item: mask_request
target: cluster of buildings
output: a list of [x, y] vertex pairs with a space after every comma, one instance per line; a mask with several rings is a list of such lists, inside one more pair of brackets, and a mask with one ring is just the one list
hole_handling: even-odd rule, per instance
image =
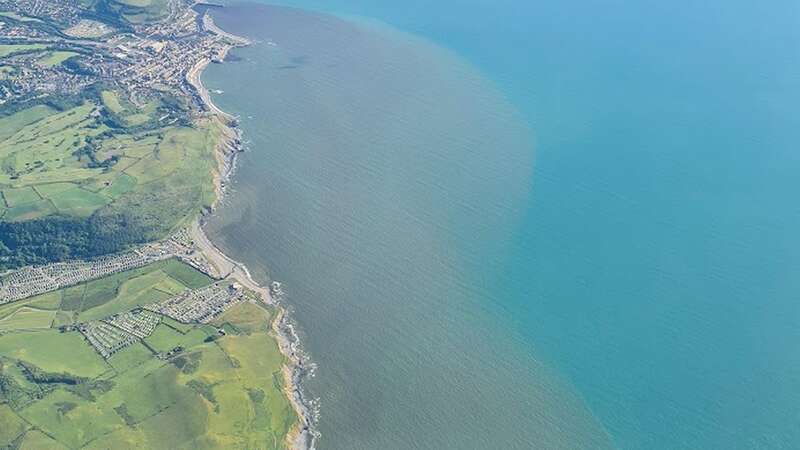
[[40, 18], [46, 18], [54, 22], [65, 25], [77, 23], [79, 19], [80, 11], [78, 0], [0, 0], [0, 10], [9, 11], [13, 11], [27, 17]]
[[[3, 58], [0, 85], [0, 103], [26, 103], [51, 95], [79, 93], [95, 83], [113, 84], [135, 105], [142, 106], [151, 98], [167, 95], [185, 97], [194, 107], [196, 112], [206, 111], [208, 106], [197, 88], [199, 71], [208, 63], [222, 60], [230, 48], [246, 42], [217, 28], [206, 14], [191, 9], [192, 0], [169, 0], [169, 19], [154, 23], [126, 25], [86, 13], [78, 0], [0, 0], [0, 44], [39, 44], [10, 52]], [[182, 230], [165, 241], [149, 244], [127, 252], [86, 261], [77, 261], [27, 267], [0, 276], [0, 304], [8, 303], [175, 257], [216, 279], [223, 277], [196, 246], [187, 230]], [[220, 281], [204, 288], [186, 291], [165, 301], [121, 314], [68, 327], [80, 331], [104, 359], [152, 334], [164, 316], [186, 323], [208, 323], [238, 302], [249, 300], [249, 291], [236, 282]], [[69, 64], [40, 64], [45, 51], [74, 51]]]
[[94, 321], [78, 325], [78, 329], [97, 352], [104, 358], [108, 358], [117, 352], [134, 343], [137, 342], [137, 337], [103, 321]]
[[104, 320], [107, 323], [114, 326], [139, 339], [144, 339], [152, 333], [160, 322], [159, 316], [145, 309], [136, 309], [128, 312], [112, 316]]
[[49, 34], [24, 23], [17, 20], [9, 20], [10, 18], [6, 16], [0, 16], [0, 36], [12, 39], [23, 41], [31, 39], [33, 40], [46, 38]]
[[245, 298], [245, 290], [236, 283], [219, 282], [201, 289], [187, 291], [160, 303], [150, 305], [145, 308], [172, 318], [183, 323], [208, 323], [228, 309]]
[[189, 290], [165, 301], [149, 305], [102, 319], [79, 324], [73, 327], [82, 333], [90, 344], [102, 357], [107, 359], [119, 351], [151, 335], [159, 324], [163, 315], [184, 323], [208, 323], [235, 304], [246, 299], [246, 291], [235, 283], [226, 283], [220, 282], [198, 290]]
[[167, 240], [148, 244], [128, 252], [101, 257], [87, 261], [75, 261], [37, 266], [30, 266], [11, 272], [0, 277], [0, 304], [7, 303], [56, 290], [83, 282], [142, 267], [155, 262], [173, 257], [177, 257], [201, 271], [210, 274], [215, 273], [200, 252], [195, 249], [186, 231], [182, 231]]
[[9, 67], [13, 67], [13, 72], [8, 73], [5, 78], [10, 81], [7, 85], [3, 85], [0, 91], [0, 104], [16, 100], [21, 97], [33, 100], [57, 93], [66, 95], [79, 93], [95, 81], [92, 77], [60, 70], [54, 70], [50, 67], [40, 64], [41, 52], [34, 52], [12, 56], [2, 62]]
[[203, 107], [190, 77], [203, 64], [222, 58], [231, 46], [241, 44], [242, 40], [221, 31], [190, 7], [191, 3], [186, 0], [172, 0], [169, 19], [153, 23], [130, 25], [133, 31], [116, 29], [112, 25], [84, 18], [76, 0], [0, 0], [0, 9], [22, 17], [41, 18], [41, 21], [22, 21], [0, 17], [0, 41], [5, 44], [22, 43], [35, 43], [64, 50], [79, 50], [80, 73], [59, 65], [45, 68], [35, 66], [30, 59], [12, 56], [5, 58], [4, 64], [17, 68], [14, 74], [5, 78], [11, 87], [3, 101], [29, 101], [41, 92], [64, 94], [75, 93], [95, 82], [104, 82], [118, 85], [134, 104], [141, 105], [148, 99], [167, 93], [187, 96], [201, 111]]

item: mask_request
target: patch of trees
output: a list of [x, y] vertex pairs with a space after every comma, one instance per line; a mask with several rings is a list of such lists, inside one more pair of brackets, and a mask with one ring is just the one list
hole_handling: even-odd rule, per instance
[[30, 398], [27, 392], [12, 376], [0, 373], [0, 403], [7, 403], [13, 408], [21, 406], [30, 402]]
[[123, 18], [118, 10], [111, 6], [111, 0], [101, 0], [96, 3], [92, 9], [85, 10], [81, 15], [84, 18], [103, 22], [122, 31], [127, 32], [132, 31], [132, 28], [128, 22]]
[[133, 245], [148, 242], [151, 238], [149, 231], [137, 218], [127, 213], [117, 212], [109, 214], [96, 214], [88, 218], [80, 218], [65, 216], [54, 216], [22, 222], [0, 222], [0, 271], [34, 264], [38, 265], [74, 259], [87, 259], [125, 250]]
[[195, 372], [199, 368], [202, 357], [202, 353], [197, 352], [186, 355], [182, 355], [172, 359], [170, 362], [179, 369], [185, 374], [191, 374]]
[[100, 168], [109, 169], [117, 163], [119, 159], [119, 155], [114, 155], [104, 160], [99, 160], [97, 157], [97, 150], [100, 148], [98, 142], [112, 135], [107, 131], [96, 136], [89, 136], [85, 138], [85, 145], [73, 152], [73, 156], [81, 160], [84, 156], [89, 159], [88, 163], [85, 165], [89, 168]]
[[39, 384], [58, 384], [75, 385], [83, 383], [88, 380], [86, 378], [78, 377], [65, 372], [59, 373], [47, 372], [32, 364], [21, 361], [17, 364], [22, 370], [26, 377], [32, 382]]
[[66, 60], [61, 63], [62, 66], [66, 71], [76, 75], [92, 76], [95, 72], [92, 67], [85, 62], [78, 58], [73, 57]]
[[[59, 111], [65, 111], [74, 108], [83, 104], [83, 98], [79, 95], [67, 95], [51, 94], [46, 97], [43, 103]], [[28, 105], [29, 107], [33, 105]]]

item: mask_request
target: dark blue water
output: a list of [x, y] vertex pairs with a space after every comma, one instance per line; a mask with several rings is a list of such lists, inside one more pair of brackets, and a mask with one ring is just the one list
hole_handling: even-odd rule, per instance
[[[262, 120], [281, 116], [280, 128], [264, 131], [262, 144], [282, 168], [271, 176], [297, 171], [263, 189], [254, 187], [265, 172], [243, 170], [239, 190], [270, 203], [298, 221], [257, 233], [269, 218], [251, 219], [255, 206], [218, 229], [219, 240], [244, 258], [256, 239], [237, 241], [241, 233], [294, 241], [264, 247], [265, 267], [294, 287], [298, 318], [321, 368], [316, 383], [323, 399], [321, 448], [487, 448], [487, 441], [514, 448], [591, 446], [607, 440], [622, 448], [797, 448], [800, 444], [800, 260], [800, 209], [795, 202], [800, 170], [800, 3], [780, 0], [766, 4], [736, 1], [678, 2], [456, 0], [439, 2], [405, 1], [297, 0], [290, 5], [342, 14], [351, 25], [285, 16], [269, 26], [287, 25], [275, 38], [290, 62], [342, 56], [335, 52], [369, 35], [368, 44], [349, 49], [366, 57], [362, 67], [353, 59], [351, 74], [327, 73], [323, 63], [292, 79], [228, 67], [209, 72], [212, 86], [227, 90], [219, 99], [223, 107], [254, 117], [249, 130], [261, 129], [256, 98], [251, 106], [224, 84], [226, 79], [262, 80], [264, 90], [284, 80], [268, 101], [285, 103]], [[408, 105], [406, 121], [368, 122], [372, 135], [357, 133], [370, 104], [398, 100], [379, 88], [407, 83], [432, 87], [423, 97], [435, 104], [437, 93], [459, 104], [449, 109]], [[415, 284], [436, 290], [430, 299], [415, 291], [410, 305], [430, 304], [443, 318], [379, 301], [405, 288], [402, 282], [389, 285], [393, 273], [411, 262], [425, 270], [405, 273]], [[408, 345], [427, 344], [439, 360], [423, 363], [424, 353], [393, 353], [403, 332], [414, 334]], [[332, 161], [322, 149], [300, 162], [291, 160], [308, 148], [332, 149], [367, 159], [350, 173], [346, 156]], [[416, 398], [431, 376], [452, 377], [470, 373], [452, 396], [438, 383]], [[309, 41], [292, 49], [292, 43], [326, 30], [343, 39], [333, 48]], [[409, 79], [414, 58], [421, 58], [440, 77]], [[365, 16], [426, 38], [421, 40], [363, 24]], [[343, 118], [305, 121], [321, 105]], [[316, 134], [321, 141], [296, 142], [296, 135], [279, 136], [279, 130]], [[327, 205], [344, 190], [361, 201]], [[384, 210], [394, 200], [409, 221], [397, 224], [398, 215]], [[584, 430], [573, 443], [554, 429]], [[422, 243], [427, 246], [424, 255], [396, 250]], [[300, 285], [316, 272], [322, 282], [316, 289]], [[342, 86], [361, 83], [373, 79], [373, 92]], [[305, 220], [330, 222], [310, 231], [299, 225]], [[441, 118], [462, 111], [469, 119], [458, 123]], [[339, 230], [355, 223], [357, 231], [346, 241]], [[401, 182], [420, 176], [424, 183], [406, 189]], [[334, 269], [314, 266], [318, 262], [346, 261]], [[416, 118], [433, 117], [427, 135]], [[443, 171], [465, 158], [465, 171]], [[468, 136], [460, 144], [440, 139], [453, 135]], [[262, 62], [258, 48], [241, 53]], [[358, 346], [356, 336], [381, 345]], [[297, 101], [299, 91], [314, 98]], [[521, 411], [535, 411], [536, 421]]]

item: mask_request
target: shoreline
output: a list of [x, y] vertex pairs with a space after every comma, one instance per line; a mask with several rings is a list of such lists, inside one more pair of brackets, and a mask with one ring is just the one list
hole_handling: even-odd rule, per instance
[[[316, 436], [311, 408], [307, 403], [300, 385], [302, 378], [307, 375], [306, 359], [298, 349], [299, 339], [288, 317], [288, 311], [280, 302], [280, 295], [275, 295], [255, 281], [245, 265], [229, 257], [210, 240], [202, 228], [205, 215], [193, 221], [189, 231], [192, 238], [199, 247], [201, 252], [215, 267], [221, 276], [234, 279], [260, 295], [265, 303], [276, 308], [277, 313], [271, 324], [272, 331], [281, 352], [287, 361], [282, 370], [284, 381], [284, 393], [298, 417], [297, 422], [286, 435], [286, 443], [292, 450], [313, 450]], [[205, 58], [192, 67], [186, 75], [186, 80], [197, 92], [204, 105], [209, 109], [209, 114], [221, 121], [222, 135], [215, 151], [218, 167], [213, 178], [216, 198], [211, 210], [215, 210], [225, 193], [225, 187], [229, 181], [234, 168], [237, 155], [241, 152], [241, 130], [236, 122], [236, 117], [222, 110], [214, 104], [207, 89], [201, 81], [202, 72], [214, 60]], [[228, 33], [216, 26], [208, 11], [204, 11], [202, 20], [203, 30], [232, 40], [236, 43], [228, 46], [216, 59], [220, 62], [224, 61], [230, 48], [251, 45], [251, 40]]]

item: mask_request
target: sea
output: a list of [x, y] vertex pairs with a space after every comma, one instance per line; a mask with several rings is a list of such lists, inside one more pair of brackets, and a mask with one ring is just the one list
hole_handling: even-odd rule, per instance
[[218, 26], [253, 39], [253, 46], [234, 50], [226, 63], [209, 67], [202, 76], [218, 107], [238, 116], [246, 143], [222, 206], [205, 226], [212, 239], [262, 281], [280, 280], [305, 348], [317, 369], [302, 384], [319, 413], [317, 449], [800, 449], [800, 77], [800, 3], [795, 1], [515, 0], [275, 0], [277, 4], [237, 2], [211, 12]]

